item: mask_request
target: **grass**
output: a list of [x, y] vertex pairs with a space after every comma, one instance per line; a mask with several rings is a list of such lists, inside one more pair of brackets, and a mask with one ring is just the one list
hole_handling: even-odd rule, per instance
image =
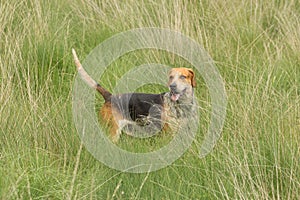
[[[300, 6], [298, 1], [214, 1], [127, 1], [58, 1], [13, 0], [0, 2], [0, 153], [0, 199], [300, 199], [300, 73]], [[72, 89], [74, 78], [76, 73], [71, 54], [71, 48], [76, 48], [81, 60], [96, 46], [105, 39], [116, 33], [139, 27], [161, 27], [180, 31], [200, 43], [213, 58], [225, 82], [228, 99], [227, 116], [222, 137], [212, 153], [203, 159], [197, 157], [199, 143], [208, 126], [209, 120], [210, 101], [205, 84], [199, 78], [197, 92], [201, 108], [201, 120], [200, 131], [195, 142], [189, 150], [172, 165], [156, 172], [139, 174], [122, 173], [109, 168], [99, 162], [82, 146], [72, 119]], [[154, 57], [143, 57], [141, 52], [136, 54], [128, 55], [113, 64], [101, 79], [102, 84], [112, 90], [116, 81], [122, 74], [138, 64], [155, 61], [174, 66], [182, 65], [180, 59], [157, 52]], [[126, 147], [126, 142], [134, 143], [134, 148], [155, 148], [156, 140], [142, 141], [125, 138], [120, 145]], [[146, 86], [142, 91], [151, 91]]]

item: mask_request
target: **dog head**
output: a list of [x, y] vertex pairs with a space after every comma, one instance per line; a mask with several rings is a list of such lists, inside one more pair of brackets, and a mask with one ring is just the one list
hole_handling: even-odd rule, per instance
[[186, 68], [173, 68], [169, 73], [169, 77], [168, 86], [170, 90], [171, 98], [171, 100], [175, 102], [179, 99], [192, 97], [193, 89], [196, 85], [195, 75], [192, 69]]

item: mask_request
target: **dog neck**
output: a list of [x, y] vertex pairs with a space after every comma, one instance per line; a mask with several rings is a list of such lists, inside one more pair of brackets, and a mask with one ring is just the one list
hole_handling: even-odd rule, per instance
[[188, 105], [193, 104], [194, 104], [194, 88], [189, 88], [191, 89], [184, 94], [175, 102], [173, 102], [177, 104], [181, 105], [179, 104], [185, 105], [190, 104]]

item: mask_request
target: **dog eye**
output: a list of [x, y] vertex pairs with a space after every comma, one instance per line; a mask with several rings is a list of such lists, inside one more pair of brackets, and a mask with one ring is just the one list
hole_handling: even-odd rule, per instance
[[171, 80], [175, 77], [171, 76], [170, 75], [169, 80]]
[[180, 79], [186, 79], [186, 76], [182, 75], [181, 74]]

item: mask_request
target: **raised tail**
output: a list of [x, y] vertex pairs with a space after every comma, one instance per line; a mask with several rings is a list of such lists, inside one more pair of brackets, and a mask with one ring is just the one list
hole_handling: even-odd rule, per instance
[[92, 88], [96, 89], [103, 97], [105, 101], [106, 102], [111, 100], [111, 96], [112, 94], [104, 88], [93, 79], [88, 74], [82, 66], [78, 58], [75, 50], [73, 49], [72, 48], [72, 52], [77, 70], [80, 75], [82, 80], [83, 80]]

